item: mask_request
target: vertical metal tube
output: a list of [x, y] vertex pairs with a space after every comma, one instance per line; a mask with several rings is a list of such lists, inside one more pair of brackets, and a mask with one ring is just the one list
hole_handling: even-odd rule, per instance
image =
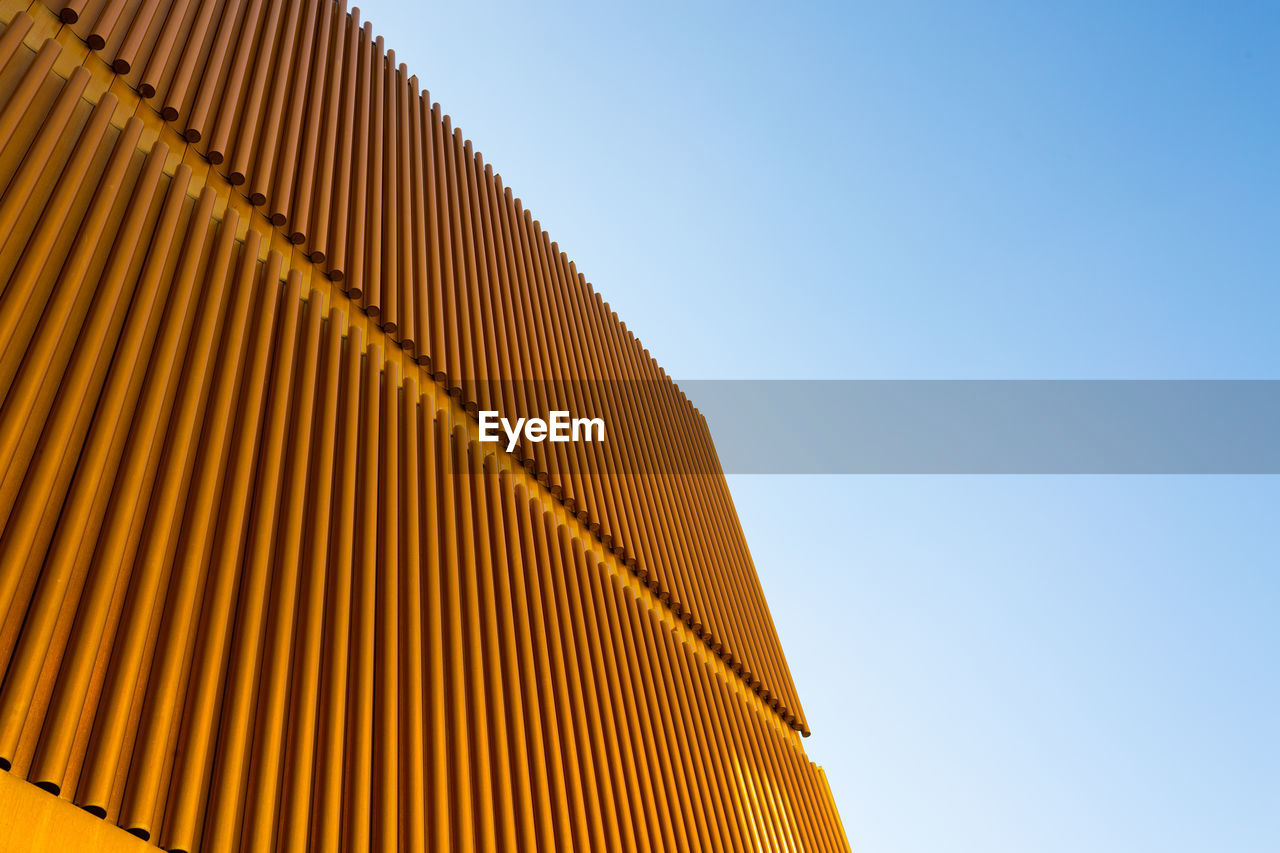
[[97, 18], [85, 40], [91, 50], [102, 50], [113, 33], [126, 4], [127, 0], [108, 0], [107, 4], [99, 13]]
[[[331, 123], [336, 123], [339, 86], [343, 62], [341, 56], [344, 44], [345, 0], [335, 3], [325, 0], [313, 0], [313, 12], [319, 27], [314, 39], [314, 60], [303, 90], [307, 97], [305, 112], [293, 117], [303, 129], [296, 154], [291, 155], [287, 147], [281, 160], [276, 182], [280, 188], [273, 213], [281, 214], [289, 225], [288, 238], [292, 244], [305, 244], [310, 228], [315, 176], [323, 148], [332, 149], [332, 145], [324, 146], [320, 137], [323, 117]], [[324, 259], [310, 258], [317, 263]]]
[[417, 77], [410, 77], [405, 120], [409, 135], [409, 173], [406, 178], [410, 206], [409, 241], [406, 251], [411, 253], [410, 273], [404, 285], [411, 295], [414, 319], [412, 341], [412, 349], [418, 362], [425, 366], [428, 376], [432, 374], [431, 357], [433, 350], [433, 337], [442, 332], [432, 329], [430, 317], [433, 281], [431, 266], [436, 259], [429, 257], [430, 227], [427, 220], [430, 199], [423, 138], [423, 123], [425, 119], [423, 97], [419, 92]]
[[446, 553], [440, 496], [442, 479], [448, 476], [442, 453], [440, 416], [427, 396], [419, 401], [423, 409], [419, 437], [422, 491], [421, 506], [421, 536], [424, 548], [423, 610], [426, 620], [424, 640], [427, 660], [427, 677], [424, 684], [425, 701], [429, 710], [429, 732], [424, 759], [431, 762], [431, 772], [428, 779], [428, 802], [429, 848], [433, 850], [451, 850], [453, 834], [452, 799], [459, 794], [450, 787], [451, 770], [449, 727], [448, 656], [446, 652], [446, 606], [444, 579]]
[[145, 99], [153, 98], [157, 92], [156, 87], [163, 75], [171, 66], [170, 58], [179, 32], [189, 13], [193, 0], [175, 0], [165, 16], [160, 34], [152, 48], [137, 88], [139, 95]]
[[394, 342], [402, 342], [398, 266], [399, 262], [400, 230], [398, 202], [399, 188], [399, 168], [396, 146], [399, 136], [398, 124], [394, 51], [389, 51], [383, 67], [379, 69], [382, 82], [382, 128], [379, 137], [381, 164], [377, 187], [381, 197], [380, 211], [375, 230], [380, 240], [371, 247], [371, 253], [376, 254], [380, 297], [379, 324]]
[[79, 19], [80, 14], [81, 14], [90, 0], [65, 0], [58, 13], [59, 20], [67, 24], [75, 24]]
[[[145, 0], [137, 8], [128, 29], [123, 42], [116, 52], [116, 56], [111, 64], [114, 73], [121, 75], [129, 74], [136, 59], [144, 38], [154, 18], [159, 6], [158, 0]], [[180, 10], [170, 9], [168, 14], [180, 16]]]
[[[190, 82], [195, 72], [208, 31], [222, 0], [201, 0], [201, 4], [187, 37], [186, 45], [165, 96], [160, 112], [164, 121], [174, 121], [180, 117], [189, 97]], [[223, 18], [215, 39], [214, 46], [221, 43], [225, 51], [226, 40], [220, 41], [224, 26], [229, 30], [238, 10], [239, 0], [228, 0], [223, 7]], [[201, 135], [188, 121], [188, 129], [184, 137], [191, 142], [199, 141]], [[152, 73], [150, 67], [146, 76], [151, 77]], [[208, 60], [212, 62], [214, 54], [212, 52]], [[213, 91], [211, 86], [206, 91]]]
[[0, 68], [7, 67], [33, 23], [31, 16], [24, 11], [19, 11], [9, 21], [3, 33], [0, 33]]
[[331, 276], [343, 282], [348, 296], [357, 301], [363, 297], [367, 286], [365, 256], [366, 202], [369, 156], [369, 144], [372, 122], [370, 118], [372, 27], [366, 22], [359, 34], [358, 55], [352, 57], [356, 65], [352, 72], [358, 82], [355, 99], [356, 109], [354, 131], [351, 136], [351, 149], [343, 165], [350, 165], [351, 172], [343, 171], [334, 178], [349, 185], [350, 208], [346, 216], [336, 220], [345, 224], [345, 238], [344, 254], [338, 254], [330, 258]]
[[[279, 819], [277, 807], [280, 798], [281, 770], [284, 759], [293, 639], [302, 575], [314, 575], [314, 565], [301, 562], [305, 543], [304, 519], [313, 427], [321, 332], [326, 306], [322, 291], [312, 289], [307, 298], [305, 319], [301, 321], [302, 341], [290, 395], [289, 434], [274, 552], [270, 559], [270, 609], [265, 615], [267, 623], [258, 662], [255, 709], [256, 725], [252, 736], [241, 840], [243, 850], [271, 849]], [[276, 391], [283, 393], [286, 386], [277, 386]]]
[[[504, 501], [509, 492], [507, 483], [497, 473], [494, 456], [483, 459], [484, 494], [486, 502], [483, 512], [490, 526], [493, 564], [490, 594], [494, 602], [489, 621], [500, 636], [493, 643], [494, 653], [502, 665], [506, 726], [510, 733], [512, 778], [517, 819], [516, 834], [508, 842], [519, 849], [535, 849], [541, 837], [543, 844], [554, 843], [549, 820], [539, 826], [539, 812], [548, 819], [546, 772], [541, 762], [541, 751], [535, 740], [531, 745], [531, 731], [526, 725], [526, 705], [533, 698], [527, 695], [521, 678], [528, 659], [521, 656], [522, 646], [517, 637], [517, 610], [519, 603], [514, 597], [511, 575], [515, 562], [515, 532], [504, 520]], [[536, 757], [534, 762], [529, 761], [531, 748]]]
[[247, 513], [272, 337], [279, 301], [279, 278], [283, 256], [271, 251], [257, 284], [256, 313], [241, 381], [235, 439], [228, 461], [228, 481], [223, 489], [221, 509], [212, 539], [214, 547], [202, 617], [198, 629], [199, 642], [192, 668], [193, 676], [184, 705], [178, 757], [171, 779], [165, 814], [165, 825], [159, 840], [161, 847], [194, 850], [212, 768], [212, 756], [218, 698], [228, 654], [228, 640], [239, 577], [245, 527], [251, 523]]
[[412, 202], [421, 199], [421, 191], [411, 184], [410, 126], [412, 122], [411, 104], [416, 103], [416, 84], [412, 87], [414, 98], [410, 101], [410, 85], [406, 66], [402, 62], [397, 68], [394, 90], [397, 133], [395, 143], [397, 170], [394, 200], [398, 230], [397, 241], [398, 251], [389, 253], [389, 258], [396, 266], [396, 285], [395, 302], [397, 306], [400, 342], [410, 356], [417, 354], [418, 322], [418, 280], [415, 276], [415, 261]]
[[425, 204], [425, 216], [428, 235], [428, 257], [430, 265], [425, 283], [429, 305], [430, 341], [429, 353], [432, 376], [438, 382], [444, 382], [453, 366], [452, 351], [449, 347], [450, 336], [445, 324], [445, 286], [451, 280], [449, 241], [446, 237], [447, 219], [443, 212], [443, 175], [437, 143], [439, 116], [439, 106], [432, 103], [428, 92], [424, 90], [421, 96], [422, 114], [422, 133]]
[[[248, 55], [238, 54], [235, 69], [234, 97], [224, 101], [227, 134], [238, 124], [235, 139], [228, 152], [227, 136], [216, 130], [210, 145], [210, 153], [229, 154], [227, 179], [235, 187], [246, 183], [255, 143], [260, 130], [273, 135], [278, 130], [279, 110], [272, 112], [273, 102], [268, 101], [264, 116], [263, 103], [269, 88], [275, 98], [283, 98], [279, 83], [280, 75], [287, 75], [288, 62], [278, 63], [275, 87], [270, 82], [270, 65], [275, 56], [282, 9], [286, 5], [294, 16], [298, 7], [297, 2], [284, 3], [268, 3], [256, 52], [256, 60], [246, 82], [244, 76]], [[262, 204], [266, 197], [249, 194], [251, 204]], [[253, 45], [254, 40], [242, 34], [242, 45]], [[215, 148], [215, 140], [222, 143]]]
[[377, 634], [375, 644], [375, 706], [372, 726], [374, 734], [374, 770], [372, 814], [374, 850], [395, 851], [399, 843], [398, 823], [399, 813], [397, 791], [399, 775], [400, 699], [400, 600], [400, 472], [403, 464], [400, 452], [401, 401], [402, 395], [399, 365], [396, 359], [387, 359], [383, 373], [381, 429], [380, 433], [381, 469], [377, 536], [380, 541], [377, 581]]
[[[123, 622], [122, 635], [116, 640], [105, 690], [110, 695], [125, 696], [134, 692], [143, 662], [143, 645], [147, 633], [138, 627], [146, 624], [161, 590], [164, 558], [176, 509], [181, 505], [182, 473], [196, 428], [196, 417], [223, 298], [238, 219], [233, 210], [219, 231], [194, 334], [185, 362], [188, 366], [171, 425], [170, 460], [165, 467], [153, 500], [155, 508], [148, 521], [153, 527], [139, 562]], [[93, 751], [84, 769], [85, 779], [114, 779], [120, 758], [119, 747], [127, 721], [127, 705], [118, 702], [106, 706], [95, 720]], [[208, 220], [201, 220], [199, 214], [211, 211], [214, 198], [212, 190], [205, 190], [203, 210], [197, 211], [193, 229], [203, 231]], [[149, 815], [126, 828], [148, 838], [152, 829]], [[161, 352], [154, 366], [182, 364], [174, 352]], [[188, 258], [198, 259], [202, 234], [187, 245]], [[81, 783], [77, 792], [86, 802], [93, 803], [92, 786]], [[145, 753], [146, 746], [139, 744], [136, 752]], [[136, 440], [148, 440], [142, 434]], [[132, 459], [143, 458], [137, 452]], [[70, 649], [72, 656], [80, 649]], [[61, 780], [50, 774], [59, 785]], [[176, 312], [177, 305], [167, 309]]]
[[322, 134], [323, 145], [317, 170], [319, 178], [311, 209], [314, 231], [306, 242], [312, 262], [326, 264], [327, 273], [334, 282], [341, 282], [344, 278], [350, 173], [356, 134], [355, 123], [357, 95], [359, 28], [359, 9], [353, 8], [348, 18], [340, 2], [334, 30], [333, 52], [335, 67], [329, 77], [330, 81], [325, 120], [330, 126], [330, 131]]
[[583, 713], [592, 751], [597, 760], [599, 789], [608, 842], [615, 849], [636, 849], [635, 832], [629, 806], [625, 805], [626, 775], [621, 765], [613, 715], [608, 706], [608, 694], [604, 691], [605, 674], [598, 657], [599, 646], [587, 632], [598, 632], [601, 628], [588, 598], [584, 596], [582, 575], [587, 565], [582, 539], [570, 536], [568, 528], [561, 526], [562, 539], [566, 540], [564, 568], [559, 591], [566, 608], [576, 653]]
[[371, 824], [374, 747], [373, 729], [374, 713], [378, 559], [379, 443], [382, 396], [380, 392], [383, 363], [383, 348], [372, 342], [366, 350], [361, 403], [361, 439], [358, 465], [356, 518], [357, 522], [353, 574], [353, 602], [351, 606], [352, 645], [348, 697], [350, 721], [345, 746], [344, 788], [342, 800], [343, 844], [349, 849], [367, 849], [371, 843]]
[[[0, 250], [15, 236], [15, 225], [20, 214], [26, 206], [54, 151], [54, 141], [62, 134], [79, 102], [90, 75], [79, 65], [64, 84], [53, 107], [47, 115], [31, 148], [0, 200]], [[49, 242], [58, 229], [47, 226], [39, 238], [40, 244], [30, 241], [23, 247], [23, 255], [27, 260], [15, 269], [0, 298], [0, 340], [9, 340], [43, 263], [32, 266], [32, 260], [45, 261]], [[14, 121], [28, 109], [28, 103], [18, 103], [20, 98], [29, 100], [36, 87], [25, 88], [25, 78], [6, 106], [4, 116], [0, 116], [0, 127], [9, 127], [7, 120]], [[60, 207], [64, 209], [69, 202], [65, 195], [77, 187], [84, 174], [70, 174], [64, 169], [56, 178], [56, 185], [62, 189]], [[44, 61], [38, 53], [33, 69], [46, 62], [51, 65], [57, 50], [43, 51]], [[40, 220], [51, 222], [57, 221], [57, 214], [46, 212]]]
[[366, 73], [370, 83], [370, 128], [367, 143], [367, 181], [359, 182], [355, 185], [364, 196], [364, 214], [361, 225], [362, 253], [353, 256], [353, 260], [361, 264], [361, 275], [364, 310], [381, 325], [385, 299], [383, 286], [382, 251], [384, 232], [382, 220], [386, 213], [383, 200], [384, 195], [385, 99], [386, 58], [383, 37], [378, 36], [374, 41]]
[[349, 626], [351, 617], [354, 559], [355, 506], [358, 474], [362, 363], [364, 352], [363, 332], [359, 326], [350, 326], [344, 350], [341, 380], [342, 404], [336, 455], [339, 471], [334, 485], [333, 530], [330, 546], [331, 578], [327, 594], [319, 716], [320, 726], [316, 751], [321, 763], [313, 771], [314, 786], [310, 850], [335, 851], [341, 847], [342, 799], [347, 708], [346, 698], [351, 639]]
[[247, 777], [252, 719], [252, 707], [260, 639], [263, 634], [271, 553], [275, 536], [286, 424], [296, 356], [294, 343], [298, 330], [300, 274], [292, 271], [281, 296], [281, 317], [273, 345], [274, 361], [262, 433], [251, 524], [246, 549], [236, 620], [223, 696], [213, 783], [201, 841], [202, 846], [214, 850], [231, 849], [241, 829], [237, 821]]
[[[284, 116], [285, 132], [276, 149], [263, 143], [254, 184], [270, 204], [268, 210], [270, 223], [278, 227], [284, 226], [288, 221], [295, 175], [300, 160], [314, 164], [313, 151], [301, 151], [303, 121], [309, 107], [318, 111], [326, 62], [312, 65], [317, 14], [320, 10], [321, 50], [327, 49], [328, 24], [331, 16], [327, 7], [328, 0], [304, 0], [307, 11], [302, 20], [294, 73]], [[301, 236], [290, 232], [289, 241], [296, 244], [302, 242]], [[275, 175], [270, 175], [268, 165], [275, 158]], [[268, 180], [273, 188], [268, 199], [265, 184]]]
[[[300, 99], [307, 52], [301, 51], [295, 54], [294, 45], [299, 33], [298, 17], [305, 0], [288, 3], [288, 12], [276, 45], [269, 50], [265, 40], [259, 51], [259, 69], [263, 74], [258, 87], [267, 90], [265, 66], [273, 56], [277, 58], [270, 86], [266, 92], [260, 133], [255, 142], [252, 134], [243, 139], [234, 161], [242, 163], [242, 171], [248, 178], [248, 197], [252, 205], [264, 205], [273, 189], [274, 168], [278, 154], [287, 157], [294, 152], [296, 140], [288, 140], [289, 128], [296, 125], [301, 104]], [[284, 220], [268, 210], [268, 218], [277, 227], [284, 225]], [[290, 116], [284, 139], [280, 135], [280, 127], [287, 111]], [[246, 118], [255, 118], [252, 110]], [[257, 121], [252, 130], [257, 133]], [[242, 129], [251, 122], [242, 123]]]
[[[44, 394], [47, 378], [61, 378], [61, 365], [55, 365], [57, 347], [69, 326], [74, 326], [72, 315], [79, 300], [90, 263], [105, 235], [106, 221], [119, 197], [127, 168], [135, 153], [134, 146], [141, 130], [141, 122], [132, 117], [111, 152], [111, 159], [95, 192], [93, 204], [82, 225], [74, 248], [60, 275], [51, 300], [41, 314], [38, 327], [25, 351], [13, 343], [0, 351], [0, 458], [8, 460], [10, 474], [26, 470], [37, 438], [36, 428], [45, 425], [48, 409], [36, 410], [41, 397], [49, 397], [49, 406], [55, 402], [51, 395]], [[0, 516], [0, 530], [3, 526], [4, 516]], [[21, 364], [28, 365], [19, 373]]]
[[291, 679], [289, 726], [282, 773], [280, 818], [277, 823], [276, 848], [298, 853], [307, 849], [315, 763], [320, 717], [319, 705], [326, 597], [326, 590], [331, 577], [329, 555], [336, 447], [341, 388], [342, 352], [345, 317], [337, 308], [331, 308], [324, 329], [324, 358], [308, 488], [307, 527], [302, 565], [309, 567], [303, 578], [302, 605], [297, 631], [296, 654]]
[[[204, 70], [205, 80], [222, 81], [224, 85], [208, 84], [198, 87], [186, 123], [185, 138], [192, 143], [200, 142], [210, 129], [208, 124], [215, 97], [222, 99], [239, 96], [239, 80], [243, 74], [243, 62], [232, 58], [229, 72], [227, 62], [227, 52], [237, 29], [236, 24], [243, 20], [245, 31], [251, 34], [256, 23], [261, 0], [231, 0], [224, 8]], [[208, 160], [216, 165], [222, 163], [225, 132], [207, 141], [206, 148]], [[247, 51], [253, 40], [241, 32], [239, 52]], [[175, 119], [182, 110], [174, 101]], [[193, 55], [191, 70], [188, 75], [195, 72]], [[219, 122], [223, 122], [220, 111]]]
[[[102, 477], [110, 444], [120, 418], [134, 363], [138, 360], [161, 269], [177, 227], [177, 221], [191, 172], [182, 165], [172, 181], [158, 232], [152, 243], [155, 252], [148, 267], [148, 278], [139, 285], [140, 298], [134, 299], [132, 318], [115, 356], [111, 383], [99, 408], [102, 414], [88, 448], [81, 455], [81, 476], [77, 477], [76, 490], [63, 515], [65, 520], [41, 579], [40, 600], [48, 603], [37, 605], [37, 612], [48, 612], [34, 624], [48, 626], [23, 634], [23, 645], [19, 649], [20, 666], [7, 674], [0, 692], [0, 760], [10, 762], [48, 642], [49, 632], [70, 578], [71, 566], [85, 533], [84, 520]], [[21, 524], [6, 532], [0, 559], [0, 610], [8, 610], [21, 563], [26, 562], [36, 520], [34, 513], [20, 519]], [[70, 694], [79, 698], [73, 688]], [[69, 683], [62, 679], [60, 687]]]
[[482, 464], [483, 455], [477, 443], [460, 440], [457, 447], [463, 474], [459, 479], [466, 493], [464, 515], [469, 514], [470, 524], [464, 526], [464, 535], [474, 542], [474, 571], [468, 573], [471, 633], [474, 650], [473, 670], [478, 670], [479, 694], [483, 696], [483, 712], [491, 769], [485, 768], [479, 779], [483, 786], [486, 771], [490, 780], [488, 791], [495, 801], [495, 844], [501, 848], [518, 848], [514, 793], [514, 786], [508, 769], [511, 765], [511, 748], [508, 735], [507, 710], [497, 625], [493, 615], [497, 607], [494, 595], [494, 564], [490, 545], [492, 538], [486, 490], [488, 483]]
[[398, 694], [400, 738], [396, 744], [400, 756], [398, 781], [399, 844], [409, 851], [426, 851], [426, 771], [427, 757], [425, 752], [427, 715], [424, 692], [424, 639], [427, 635], [422, 604], [426, 569], [421, 539], [419, 494], [423, 488], [435, 485], [422, 482], [419, 457], [420, 427], [420, 392], [415, 370], [406, 371], [400, 402], [401, 419], [398, 438], [402, 463], [399, 467], [400, 491], [397, 502], [401, 535], [401, 557], [397, 579], [400, 587], [398, 616], [400, 627], [398, 655], [401, 687]]
[[557, 712], [553, 719], [558, 723], [560, 742], [566, 764], [566, 776], [570, 806], [573, 812], [572, 833], [578, 849], [603, 849], [603, 829], [594, 795], [588, 795], [594, 780], [590, 777], [586, 762], [586, 756], [577, 743], [565, 661], [565, 645], [559, 621], [554, 592], [550, 583], [551, 567], [560, 555], [551, 548], [556, 541], [554, 534], [548, 530], [549, 519], [544, 518], [539, 501], [529, 501], [528, 512], [536, 558], [533, 562], [529, 588], [535, 624], [541, 623], [546, 640], [545, 654], [548, 659], [549, 683]]
[[520, 619], [522, 648], [530, 651], [521, 668], [526, 674], [526, 690], [530, 698], [527, 707], [537, 712], [537, 719], [530, 721], [529, 730], [535, 734], [535, 750], [539, 733], [545, 747], [547, 779], [546, 784], [550, 801], [541, 831], [544, 838], [547, 831], [546, 823], [553, 821], [556, 838], [554, 849], [565, 849], [581, 841], [585, 819], [578, 800], [570, 794], [571, 780], [565, 768], [558, 717], [568, 709], [557, 708], [547, 646], [548, 642], [536, 567], [539, 557], [534, 541], [533, 525], [529, 513], [530, 500], [523, 485], [516, 485], [507, 496], [506, 517], [509, 528], [519, 531], [520, 564], [512, 572], [513, 591]]
[[[218, 356], [217, 373], [210, 393], [200, 455], [192, 481], [195, 494], [188, 499], [191, 520], [182, 537], [177, 564], [187, 569], [179, 574], [176, 588], [171, 591], [165, 627], [149, 681], [149, 700], [144, 706], [137, 747], [130, 765], [129, 787], [121, 811], [121, 825], [146, 829], [154, 834], [153, 820], [161, 785], [165, 748], [180, 707], [178, 703], [181, 670], [196, 616], [197, 597], [207, 568], [202, 558], [216, 508], [214, 503], [233, 418], [237, 373], [241, 361], [254, 275], [257, 267], [258, 235], [250, 230], [246, 236], [228, 298], [227, 316], [221, 331], [222, 347]], [[230, 210], [223, 228], [234, 236], [238, 217]]]

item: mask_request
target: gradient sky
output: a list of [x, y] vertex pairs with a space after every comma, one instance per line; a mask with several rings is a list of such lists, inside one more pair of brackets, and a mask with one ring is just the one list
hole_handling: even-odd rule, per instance
[[[1274, 3], [851, 3], [433, 4], [372, 0], [361, 11], [675, 378], [1280, 378], [1280, 6]], [[1269, 851], [1280, 848], [1280, 479], [1260, 477], [733, 477], [730, 485], [814, 734], [804, 746], [827, 771], [851, 842], [860, 853], [1080, 851]]]

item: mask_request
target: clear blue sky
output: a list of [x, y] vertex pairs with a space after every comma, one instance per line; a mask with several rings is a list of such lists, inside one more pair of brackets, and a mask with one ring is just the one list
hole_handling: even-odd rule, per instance
[[[1280, 378], [1280, 7], [1273, 3], [508, 3], [429, 4], [375, 0], [360, 8], [672, 375], [687, 378]], [[804, 745], [826, 769], [851, 840], [860, 853], [1269, 851], [1280, 843], [1280, 477], [732, 477], [739, 512], [815, 735]]]

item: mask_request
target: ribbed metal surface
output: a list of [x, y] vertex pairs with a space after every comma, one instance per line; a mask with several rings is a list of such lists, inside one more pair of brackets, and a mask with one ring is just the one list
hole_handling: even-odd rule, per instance
[[[669, 470], [713, 466], [714, 451], [700, 416], [488, 165], [366, 24], [332, 0], [287, 3], [258, 0], [91, 0], [59, 8], [69, 27], [157, 108], [198, 154], [252, 202], [376, 324], [469, 407], [524, 414], [560, 409], [602, 416], [615, 429], [616, 441], [575, 451], [523, 443], [516, 455], [599, 532], [603, 544], [640, 568], [715, 644], [723, 647], [803, 731], [802, 713], [727, 494], [718, 478], [672, 478], [659, 485], [632, 472], [664, 467], [661, 460], [641, 464], [640, 456], [682, 454], [703, 462], [671, 460]], [[593, 386], [564, 380], [645, 380], [654, 400], [592, 399]], [[514, 388], [499, 380], [531, 380]]]
[[[365, 23], [332, 2], [90, 0], [59, 7], [0, 1], [0, 460], [0, 756], [16, 773], [170, 849], [702, 849], [845, 849], [825, 781], [798, 745], [804, 720], [722, 477], [639, 472], [638, 458], [670, 453], [670, 468], [715, 463], [704, 421]], [[513, 455], [476, 441], [477, 408], [527, 414], [563, 409], [605, 417], [611, 433], [604, 444], [522, 445]]]

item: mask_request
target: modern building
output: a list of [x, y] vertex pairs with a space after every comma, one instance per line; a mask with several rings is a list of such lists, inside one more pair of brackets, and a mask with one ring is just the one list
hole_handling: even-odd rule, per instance
[[[847, 850], [825, 777], [800, 747], [808, 728], [703, 418], [355, 9], [333, 0], [0, 0], [0, 755], [0, 850], [147, 850]], [[603, 420], [605, 441], [481, 443], [480, 411], [527, 418], [562, 411]]]

